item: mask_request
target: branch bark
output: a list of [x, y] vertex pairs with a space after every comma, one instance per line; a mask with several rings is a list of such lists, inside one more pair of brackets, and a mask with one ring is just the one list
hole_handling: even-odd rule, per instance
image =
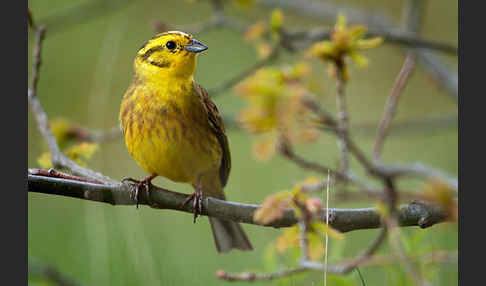
[[[117, 205], [136, 205], [133, 195], [135, 190], [133, 186], [126, 184], [99, 184], [28, 174], [28, 191], [32, 192], [69, 197]], [[334, 228], [342, 232], [347, 232], [362, 229], [370, 229], [382, 227], [381, 217], [375, 208], [362, 208], [360, 209], [329, 209], [329, 224]], [[253, 219], [253, 213], [258, 209], [260, 205], [224, 201], [209, 197], [205, 197], [203, 201], [203, 209], [201, 215], [212, 216], [249, 224], [258, 224]], [[400, 226], [417, 226], [424, 228], [446, 221], [446, 212], [439, 207], [422, 202], [415, 201], [409, 204], [403, 205], [398, 212], [398, 221]], [[141, 192], [139, 204], [158, 209], [169, 209], [193, 214], [192, 204], [183, 204], [188, 195], [175, 192], [154, 186], [150, 193], [149, 200], [145, 192]], [[265, 226], [278, 228], [292, 226], [298, 222], [293, 211], [287, 210], [283, 217]], [[320, 220], [325, 221], [325, 209]]]

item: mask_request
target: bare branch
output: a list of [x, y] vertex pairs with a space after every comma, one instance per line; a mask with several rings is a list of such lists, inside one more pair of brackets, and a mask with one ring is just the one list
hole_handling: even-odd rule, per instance
[[40, 132], [47, 142], [48, 147], [51, 154], [51, 159], [54, 166], [67, 168], [75, 174], [92, 179], [98, 180], [107, 183], [115, 183], [117, 182], [92, 170], [81, 167], [62, 153], [58, 145], [57, 141], [50, 128], [47, 115], [40, 104], [37, 95], [37, 86], [39, 70], [41, 65], [41, 57], [42, 45], [46, 30], [41, 26], [36, 28], [36, 41], [33, 53], [33, 65], [31, 73], [31, 79], [28, 91], [28, 101], [31, 111], [34, 113], [37, 123]]
[[[409, 258], [413, 263], [434, 264], [458, 264], [458, 251], [450, 251], [438, 250], [440, 251], [435, 251], [418, 255], [410, 256]], [[379, 255], [375, 254], [370, 260], [361, 264], [360, 267], [386, 266], [395, 263], [400, 263], [401, 261], [400, 257], [397, 257], [397, 254], [385, 255]]]
[[[347, 133], [345, 139], [350, 152], [370, 174], [380, 179], [403, 177], [409, 176], [428, 179], [431, 177], [436, 177], [448, 183], [457, 190], [458, 186], [457, 178], [456, 178], [441, 171], [426, 167], [425, 167], [418, 163], [410, 166], [385, 165], [381, 163], [376, 163], [369, 160], [367, 156], [358, 146], [350, 136]], [[311, 97], [306, 97], [304, 104], [309, 107], [310, 110], [319, 117], [319, 119], [325, 127], [324, 130], [329, 130], [339, 136], [337, 128], [337, 120], [321, 106], [314, 101]]]
[[335, 61], [336, 72], [337, 86], [337, 92], [336, 101], [338, 113], [337, 128], [339, 138], [338, 145], [341, 152], [340, 159], [340, 169], [343, 173], [347, 173], [349, 168], [348, 155], [348, 146], [346, 138], [348, 135], [348, 126], [349, 116], [347, 110], [346, 98], [345, 93], [345, 80], [344, 76], [345, 70], [345, 64], [343, 60]]
[[380, 232], [376, 239], [374, 241], [368, 248], [368, 249], [361, 254], [349, 262], [346, 263], [339, 267], [335, 266], [337, 268], [337, 272], [336, 270], [334, 271], [342, 274], [346, 274], [349, 273], [357, 267], [363, 263], [369, 260], [378, 249], [381, 245], [386, 237], [387, 232], [387, 228], [383, 227]]
[[[133, 186], [119, 183], [115, 185], [106, 185], [28, 174], [28, 191], [32, 192], [69, 197], [117, 205], [131, 205], [135, 206], [136, 202], [133, 196], [135, 190]], [[381, 219], [379, 213], [373, 208], [365, 208], [361, 209], [329, 209], [329, 224], [334, 228], [342, 232], [347, 232], [352, 230], [377, 228], [381, 227]], [[202, 214], [250, 224], [258, 224], [253, 219], [253, 213], [258, 209], [260, 205], [246, 204], [219, 200], [207, 196], [203, 201], [203, 209]], [[400, 226], [419, 226], [423, 228], [428, 227], [446, 220], [446, 212], [437, 206], [421, 202], [413, 202], [401, 207], [398, 213], [399, 222]], [[189, 195], [174, 192], [155, 186], [150, 193], [150, 197], [148, 201], [145, 192], [141, 192], [139, 204], [158, 209], [170, 209], [194, 214], [191, 204], [182, 205]], [[278, 228], [292, 226], [298, 222], [293, 211], [289, 209], [285, 213], [283, 217], [265, 226]], [[325, 221], [325, 210], [323, 210], [321, 220]]]
[[231, 273], [226, 272], [222, 270], [218, 270], [216, 274], [219, 279], [233, 282], [236, 281], [245, 281], [249, 282], [256, 281], [261, 281], [272, 280], [282, 278], [296, 274], [302, 272], [309, 270], [306, 266], [300, 266], [295, 268], [283, 270], [278, 272], [270, 273], [255, 273], [251, 272]]
[[419, 178], [428, 179], [436, 177], [445, 182], [455, 189], [456, 193], [458, 190], [458, 182], [457, 177], [453, 176], [442, 171], [427, 167], [420, 163], [416, 163], [410, 166], [396, 165], [391, 165], [383, 166], [379, 167], [382, 172], [386, 172], [387, 176], [392, 177], [415, 177]]
[[[37, 88], [37, 85], [39, 77], [39, 71], [41, 64], [41, 57], [42, 47], [43, 41], [45, 37], [45, 29], [43, 26], [39, 27], [32, 25], [31, 27], [35, 28], [36, 41], [36, 45], [34, 46], [33, 55], [33, 60], [34, 60], [31, 73], [31, 80], [29, 86], [29, 88], [33, 93], [34, 96]], [[32, 17], [29, 12], [29, 18], [32, 24], [34, 23]]]
[[385, 137], [387, 136], [389, 129], [390, 123], [395, 113], [396, 106], [405, 86], [412, 74], [415, 66], [415, 56], [412, 54], [408, 54], [398, 75], [396, 79], [390, 95], [385, 106], [383, 117], [378, 129], [374, 150], [374, 154], [375, 160], [379, 161]]
[[[250, 272], [230, 273], [220, 270], [216, 274], [219, 279], [229, 281], [245, 281], [249, 282], [254, 281], [261, 281], [272, 280], [286, 277], [310, 270], [320, 270], [315, 264], [313, 268], [302, 266], [290, 269], [287, 269], [272, 273], [256, 273]], [[453, 251], [449, 252], [445, 251], [438, 251], [436, 252], [426, 253], [419, 256], [412, 257], [413, 262], [429, 264], [457, 264], [458, 255], [457, 251]], [[363, 267], [384, 266], [402, 261], [394, 255], [383, 256], [385, 255], [375, 255], [364, 261], [358, 266]], [[332, 268], [337, 268], [336, 266], [332, 266]], [[333, 274], [339, 274], [338, 272]]]
[[228, 281], [245, 281], [252, 282], [250, 281], [272, 280], [287, 277], [302, 272], [311, 270], [325, 272], [333, 274], [347, 274], [357, 267], [361, 263], [363, 263], [372, 257], [371, 255], [376, 251], [383, 241], [386, 236], [386, 231], [382, 231], [378, 237], [368, 250], [357, 258], [347, 263], [328, 266], [320, 263], [314, 262], [308, 260], [301, 262], [299, 266], [295, 268], [287, 269], [272, 273], [255, 273], [251, 272], [233, 273], [228, 273], [221, 270], [217, 271], [217, 278]]
[[403, 10], [403, 16], [402, 16], [404, 24], [406, 30], [411, 32], [412, 34], [417, 35], [421, 30], [424, 18], [424, 13], [426, 1], [422, 0], [408, 0], [405, 5], [405, 7]]
[[[401, 45], [401, 46], [409, 48], [420, 48], [439, 51], [456, 56], [458, 51], [457, 47], [449, 44], [421, 39], [412, 33], [395, 29], [386, 30], [380, 29], [372, 29], [367, 30], [365, 37], [380, 37], [384, 39], [385, 43]], [[319, 27], [303, 31], [291, 30], [285, 32], [288, 40], [292, 41], [295, 47], [304, 47], [310, 43], [325, 40], [329, 40], [331, 32], [330, 28], [323, 28]]]
[[87, 179], [70, 175], [65, 173], [60, 172], [52, 168], [48, 170], [40, 169], [29, 168], [28, 171], [29, 174], [34, 175], [44, 176], [48, 177], [65, 179], [96, 184], [104, 184], [104, 183], [100, 181]]
[[441, 61], [439, 57], [429, 51], [419, 50], [417, 53], [418, 58], [425, 69], [431, 77], [437, 84], [439, 88], [445, 89], [448, 92], [446, 93], [454, 102], [458, 103], [458, 76], [457, 72], [450, 70], [443, 61]]
[[390, 229], [390, 233], [389, 240], [390, 244], [397, 254], [405, 270], [409, 276], [413, 280], [415, 285], [429, 285], [423, 278], [416, 266], [412, 264], [404, 249], [399, 228], [398, 228], [394, 219], [388, 219], [387, 223]]
[[293, 162], [302, 168], [315, 171], [324, 175], [329, 173], [338, 180], [351, 183], [357, 185], [371, 197], [380, 197], [381, 193], [373, 188], [372, 186], [365, 182], [359, 179], [350, 172], [346, 173], [340, 172], [323, 165], [306, 159], [302, 157], [295, 153], [291, 145], [284, 138], [280, 138], [280, 143], [278, 148], [280, 153], [292, 162]]
[[[340, 4], [338, 5], [328, 2], [281, 0], [259, 0], [258, 3], [271, 7], [279, 7], [302, 15], [320, 20], [335, 21], [337, 13], [344, 13], [350, 22], [361, 23], [369, 27], [369, 30], [378, 33], [390, 34], [399, 31], [402, 33], [410, 33], [394, 26], [393, 22], [383, 13], [374, 9], [372, 12], [361, 9]], [[458, 97], [458, 77], [457, 72], [447, 68], [443, 61], [434, 54], [431, 50], [414, 48], [418, 59], [422, 64], [426, 70], [446, 93], [456, 102]], [[408, 53], [411, 47], [406, 47]]]
[[[393, 129], [389, 129], [387, 136], [399, 136], [407, 134], [437, 132], [448, 130], [452, 130], [457, 129], [457, 115], [454, 114], [450, 116], [432, 117], [428, 117], [394, 122]], [[362, 136], [371, 136], [376, 137], [376, 122], [362, 122], [353, 125], [353, 123], [349, 129], [354, 130], [353, 134], [356, 134]]]

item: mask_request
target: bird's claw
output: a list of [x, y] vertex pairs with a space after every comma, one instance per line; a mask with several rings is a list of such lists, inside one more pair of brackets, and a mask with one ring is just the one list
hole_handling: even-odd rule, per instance
[[193, 199], [193, 204], [192, 202], [193, 207], [193, 211], [194, 215], [193, 223], [195, 223], [198, 216], [202, 211], [202, 201], [203, 197], [202, 192], [199, 188], [195, 192], [188, 197], [186, 199], [183, 204], [184, 207], [189, 201]]
[[134, 196], [131, 198], [135, 199], [136, 203], [136, 208], [138, 209], [139, 202], [140, 188], [145, 187], [147, 198], [148, 203], [151, 204], [150, 191], [150, 189], [152, 185], [151, 181], [154, 177], [153, 175], [141, 180], [137, 180], [132, 178], [126, 177], [121, 180], [122, 183], [129, 182], [130, 182], [136, 185], [135, 192]]

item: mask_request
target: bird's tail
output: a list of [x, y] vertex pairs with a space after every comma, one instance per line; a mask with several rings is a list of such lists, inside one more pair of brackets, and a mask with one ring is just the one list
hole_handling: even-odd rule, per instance
[[[215, 243], [218, 253], [224, 253], [229, 251], [234, 248], [246, 251], [252, 250], [253, 248], [250, 242], [240, 224], [233, 221], [209, 216], [209, 220]], [[219, 177], [219, 173], [215, 172], [203, 177], [202, 188], [205, 191], [203, 195], [206, 195], [218, 199], [225, 200], [225, 195]]]
[[235, 222], [218, 218], [213, 217], [209, 217], [209, 219], [214, 239], [217, 250], [220, 253], [224, 253], [229, 251], [234, 248], [242, 250], [249, 251], [253, 249], [251, 244], [240, 224]]

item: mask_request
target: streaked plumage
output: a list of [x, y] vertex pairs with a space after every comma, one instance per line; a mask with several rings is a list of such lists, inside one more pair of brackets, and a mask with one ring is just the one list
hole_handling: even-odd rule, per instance
[[[191, 183], [195, 189], [201, 187], [203, 194], [225, 200], [223, 189], [227, 182], [231, 166], [231, 159], [228, 142], [219, 112], [203, 87], [194, 81], [193, 76], [196, 66], [196, 53], [205, 49], [205, 46], [186, 33], [173, 31], [160, 34], [148, 41], [138, 52], [134, 64], [135, 75], [132, 83], [123, 97], [120, 112], [120, 119], [128, 151], [138, 164], [151, 175], [162, 176], [176, 182]], [[233, 248], [252, 250], [251, 245], [239, 224], [209, 217], [218, 252], [225, 252]], [[152, 178], [148, 177], [145, 183], [149, 183]]]

